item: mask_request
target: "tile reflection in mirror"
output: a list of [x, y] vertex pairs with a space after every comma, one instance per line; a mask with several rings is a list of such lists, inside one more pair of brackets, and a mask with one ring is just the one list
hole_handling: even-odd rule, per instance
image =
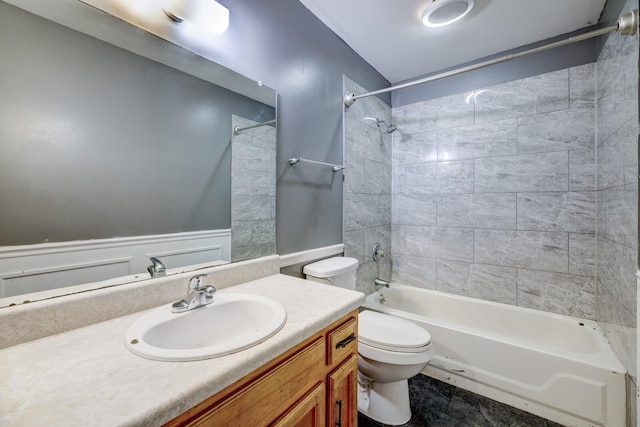
[[231, 215], [232, 219], [231, 260], [236, 261], [276, 254], [275, 214], [276, 138], [276, 128], [272, 125], [259, 126], [262, 123], [232, 115], [232, 129], [245, 129], [234, 133], [232, 140], [232, 170]]

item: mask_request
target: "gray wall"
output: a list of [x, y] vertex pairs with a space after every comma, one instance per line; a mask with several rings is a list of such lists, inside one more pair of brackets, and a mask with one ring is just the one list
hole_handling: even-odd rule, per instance
[[298, 0], [220, 0], [230, 11], [230, 27], [221, 39], [222, 50], [218, 62], [255, 80], [259, 80], [278, 91], [277, 211], [277, 247], [280, 255], [342, 242], [342, 182], [340, 173], [333, 174], [330, 169], [308, 165], [288, 166], [287, 159], [292, 156], [333, 163], [343, 163], [342, 92], [342, 77], [345, 73], [365, 86], [374, 89], [388, 86], [388, 82], [313, 15]]
[[0, 62], [0, 215], [0, 245], [10, 245], [230, 228], [231, 113], [259, 120], [274, 118], [274, 109], [179, 71], [133, 54], [0, 2], [0, 49], [5, 59]]

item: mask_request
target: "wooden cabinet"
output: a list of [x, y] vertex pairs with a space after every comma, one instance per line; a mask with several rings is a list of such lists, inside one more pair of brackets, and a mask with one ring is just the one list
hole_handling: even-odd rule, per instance
[[169, 422], [164, 426], [250, 426], [307, 427], [314, 426], [350, 427], [357, 425], [357, 314], [356, 310], [225, 389], [217, 393]]

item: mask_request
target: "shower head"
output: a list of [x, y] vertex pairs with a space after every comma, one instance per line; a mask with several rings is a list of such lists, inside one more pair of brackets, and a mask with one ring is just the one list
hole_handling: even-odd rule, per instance
[[387, 128], [385, 131], [385, 133], [389, 134], [393, 132], [397, 129], [397, 125], [389, 123], [383, 120], [379, 120], [379, 121], [377, 124], [379, 128], [381, 123], [385, 124]]
[[[375, 121], [377, 126], [386, 133], [390, 134], [396, 130], [397, 129], [397, 125], [392, 124], [384, 120], [379, 119], [374, 117], [364, 117], [364, 120], [368, 120]], [[382, 124], [386, 125], [386, 129], [383, 130], [380, 126]]]

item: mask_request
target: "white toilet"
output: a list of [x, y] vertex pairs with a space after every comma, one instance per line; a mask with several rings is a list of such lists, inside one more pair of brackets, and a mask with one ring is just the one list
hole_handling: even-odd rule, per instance
[[[365, 310], [360, 312], [358, 320], [358, 353], [359, 383], [358, 410], [369, 417], [381, 423], [392, 425], [400, 425], [408, 422], [411, 417], [407, 379], [421, 372], [433, 356], [430, 334], [419, 326], [406, 320], [386, 314]], [[354, 258], [334, 257], [306, 265], [302, 271], [309, 280], [355, 290], [358, 261]]]

